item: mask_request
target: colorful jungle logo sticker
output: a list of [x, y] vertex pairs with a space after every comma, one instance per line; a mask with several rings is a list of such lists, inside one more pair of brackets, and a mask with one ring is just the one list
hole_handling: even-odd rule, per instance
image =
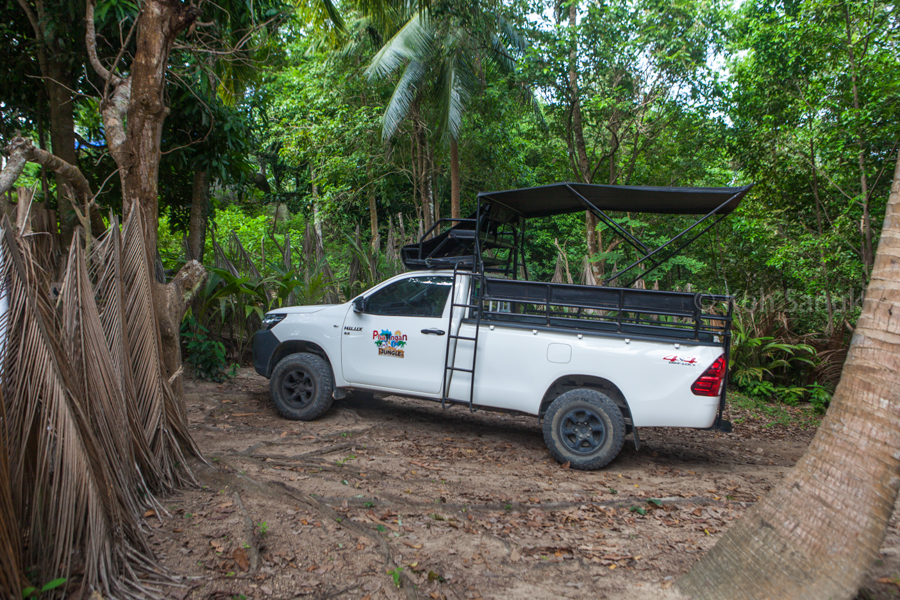
[[381, 331], [373, 330], [373, 337], [374, 343], [378, 349], [378, 356], [388, 356], [400, 358], [404, 358], [404, 348], [407, 343], [407, 336], [399, 331], [392, 332], [386, 329]]

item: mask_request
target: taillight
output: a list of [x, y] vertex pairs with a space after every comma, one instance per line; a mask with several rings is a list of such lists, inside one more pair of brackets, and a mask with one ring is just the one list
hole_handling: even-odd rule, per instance
[[694, 383], [691, 387], [691, 391], [696, 395], [703, 396], [718, 396], [721, 390], [721, 386], [725, 376], [726, 370], [725, 358], [722, 354], [704, 372]]

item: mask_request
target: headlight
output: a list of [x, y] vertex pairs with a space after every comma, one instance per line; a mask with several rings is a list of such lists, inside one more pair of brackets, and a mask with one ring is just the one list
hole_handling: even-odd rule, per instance
[[275, 313], [276, 314], [268, 314], [264, 317], [262, 321], [262, 325], [264, 330], [269, 330], [284, 319], [288, 315]]

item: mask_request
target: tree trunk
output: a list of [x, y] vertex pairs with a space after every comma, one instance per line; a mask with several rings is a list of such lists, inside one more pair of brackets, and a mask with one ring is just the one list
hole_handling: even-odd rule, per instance
[[678, 581], [679, 589], [696, 599], [829, 598], [852, 598], [879, 552], [900, 486], [900, 396], [900, 320], [893, 319], [893, 311], [900, 311], [900, 158], [898, 158], [881, 237], [865, 300], [839, 384], [829, 410], [807, 452], [781, 484], [746, 514], [693, 569]]
[[[130, 75], [124, 79], [107, 70], [97, 57], [93, 0], [87, 0], [86, 42], [89, 59], [94, 69], [107, 83], [100, 105], [109, 152], [119, 166], [123, 192], [123, 214], [135, 209], [141, 210], [146, 260], [151, 273], [155, 271], [158, 233], [158, 171], [161, 154], [161, 137], [164, 121], [169, 109], [164, 104], [165, 77], [168, 61], [176, 36], [195, 21], [199, 13], [197, 7], [165, 0], [148, 0], [143, 3], [136, 34], [136, 50], [129, 69]], [[151, 293], [161, 332], [162, 358], [169, 378], [177, 378], [181, 365], [179, 333], [181, 319], [184, 313], [184, 294], [178, 295], [178, 282], [190, 276], [188, 263], [169, 285], [156, 285]], [[179, 398], [183, 399], [180, 381], [174, 386]]]
[[433, 148], [426, 143], [427, 155], [427, 179], [429, 206], [432, 212], [432, 224], [439, 223], [441, 216], [440, 205], [440, 201], [435, 199], [434, 184], [435, 175], [434, 164], [434, 157]]
[[[65, 37], [65, 33], [47, 26], [54, 21], [46, 13], [44, 3], [39, 1], [31, 4], [25, 0], [19, 0], [18, 4], [27, 17], [34, 31], [38, 49], [38, 62], [48, 100], [50, 119], [50, 140], [52, 153], [70, 165], [77, 167], [77, 159], [75, 151], [74, 104], [71, 93], [74, 79], [71, 71], [61, 58], [68, 55], [69, 50], [60, 43]], [[76, 222], [75, 213], [70, 203], [73, 196], [66, 193], [67, 185], [66, 179], [57, 173], [56, 177], [57, 209], [63, 246], [69, 245]], [[43, 131], [40, 131], [40, 140], [42, 150], [44, 140]], [[46, 183], [44, 183], [45, 199], [49, 199]], [[64, 29], [64, 23], [57, 26]], [[42, 129], [39, 117], [39, 127]]]
[[188, 249], [190, 254], [188, 258], [202, 262], [204, 253], [207, 215], [209, 185], [208, 180], [208, 170], [196, 170], [193, 175], [192, 194], [192, 199], [188, 230]]
[[415, 128], [417, 140], [416, 139], [419, 184], [420, 202], [422, 209], [422, 216], [425, 231], [429, 230], [432, 224], [432, 213], [429, 200], [427, 165], [425, 136], [424, 127], [416, 115], [416, 126]]
[[[834, 329], [834, 312], [829, 279], [828, 267], [823, 248], [819, 245], [819, 256], [825, 290], [826, 306], [828, 318], [826, 333], [830, 338]], [[810, 141], [810, 158], [812, 166], [812, 187], [815, 204], [816, 221], [818, 236], [820, 243], [823, 237], [822, 206], [819, 194], [819, 188], [814, 145]]]
[[181, 323], [189, 303], [206, 279], [206, 270], [198, 261], [192, 260], [185, 265], [169, 284], [154, 283], [153, 298], [155, 310], [159, 319], [160, 340], [163, 350], [161, 358], [177, 398], [181, 400], [184, 396], [183, 378], [180, 374], [182, 366], [182, 359], [180, 341], [180, 333]]
[[149, 0], [142, 5], [141, 20], [137, 31], [136, 52], [131, 67], [131, 81], [130, 100], [127, 110], [127, 145], [131, 159], [128, 165], [118, 165], [125, 169], [123, 193], [126, 211], [135, 200], [142, 211], [148, 260], [152, 266], [156, 254], [158, 221], [158, 172], [161, 155], [161, 136], [165, 119], [169, 111], [164, 102], [165, 74], [170, 54], [177, 34], [195, 20], [199, 10], [195, 7], [158, 0]]
[[[77, 166], [75, 146], [74, 115], [74, 103], [71, 95], [72, 77], [58, 61], [52, 59], [47, 61], [50, 68], [49, 79], [45, 78], [45, 85], [49, 97], [50, 115], [50, 141], [53, 154], [73, 166]], [[64, 178], [56, 174], [57, 213], [59, 218], [61, 242], [64, 247], [69, 247], [75, 227], [78, 223], [71, 203], [74, 198]]]
[[450, 142], [451, 158], [451, 218], [455, 219], [459, 219], [461, 214], [460, 199], [460, 174], [459, 167], [458, 140], [452, 138]]
[[[860, 182], [860, 193], [863, 211], [860, 224], [860, 230], [862, 237], [862, 257], [868, 274], [873, 266], [873, 234], [871, 224], [870, 206], [866, 167], [866, 145], [861, 128], [857, 130], [858, 163]], [[860, 110], [860, 106], [858, 86], [858, 65], [853, 47], [852, 29], [849, 6], [845, 6], [845, 12], [846, 38], [852, 87], [853, 107], [858, 116]]]
[[[577, 175], [583, 183], [591, 183], [592, 177], [584, 137], [582, 116], [580, 108], [580, 92], [578, 83], [577, 62], [577, 2], [573, 0], [569, 5], [568, 18], [568, 24], [571, 32], [572, 42], [569, 55], [568, 86], [571, 116], [570, 135], [572, 139], [571, 147], [575, 152], [575, 165], [577, 169]], [[599, 281], [600, 277], [597, 264], [593, 259], [599, 251], [599, 243], [596, 230], [598, 223], [597, 217], [590, 211], [585, 211], [585, 227], [588, 263], [593, 275], [593, 279]]]
[[380, 241], [376, 200], [376, 190], [373, 182], [371, 164], [371, 160], [367, 165], [368, 207], [369, 211], [371, 236], [371, 247], [373, 252], [378, 252], [380, 248]]

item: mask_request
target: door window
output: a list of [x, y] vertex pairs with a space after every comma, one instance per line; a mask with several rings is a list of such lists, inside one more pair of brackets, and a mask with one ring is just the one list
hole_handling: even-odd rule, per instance
[[426, 276], [408, 277], [379, 290], [368, 297], [365, 312], [369, 314], [389, 316], [429, 317], [433, 318], [442, 316], [451, 288], [452, 282], [450, 277]]

